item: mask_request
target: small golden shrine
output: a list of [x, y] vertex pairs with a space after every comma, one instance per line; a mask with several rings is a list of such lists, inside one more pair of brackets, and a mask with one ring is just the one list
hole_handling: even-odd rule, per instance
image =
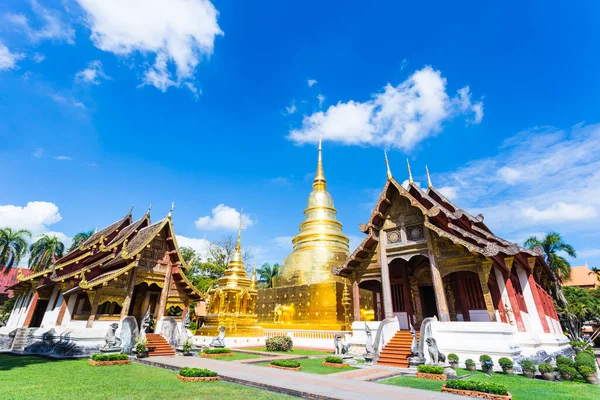
[[204, 325], [195, 334], [202, 336], [216, 336], [221, 326], [225, 327], [227, 336], [234, 337], [254, 337], [263, 335], [263, 329], [257, 324], [258, 317], [256, 313], [257, 285], [256, 268], [252, 271], [252, 277], [248, 279], [241, 252], [241, 222], [240, 220], [236, 249], [223, 276], [218, 281], [218, 287], [210, 289], [208, 293], [209, 297], [206, 316]]
[[[299, 233], [292, 239], [293, 252], [286, 257], [280, 273], [273, 280], [273, 288], [259, 289], [257, 311], [260, 325], [265, 328], [276, 329], [304, 329], [331, 330], [348, 329], [349, 315], [351, 303], [346, 279], [332, 274], [331, 267], [343, 264], [349, 255], [349, 240], [342, 230], [342, 225], [336, 218], [337, 211], [332, 198], [328, 191], [322, 161], [322, 146], [319, 142], [317, 170], [304, 214], [306, 219], [300, 224]], [[371, 292], [361, 290], [361, 295], [367, 296], [361, 302], [365, 308], [365, 313], [369, 314], [369, 306], [372, 302]]]

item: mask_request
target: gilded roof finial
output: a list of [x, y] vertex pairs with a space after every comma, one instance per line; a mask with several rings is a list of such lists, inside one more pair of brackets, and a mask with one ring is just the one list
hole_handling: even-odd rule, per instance
[[391, 180], [393, 178], [389, 164], [389, 163], [386, 150], [384, 148], [384, 154], [387, 171], [387, 176], [388, 180]]
[[256, 273], [256, 263], [254, 263], [253, 270], [251, 277], [251, 289], [256, 289], [257, 276]]
[[87, 281], [85, 277], [85, 270], [82, 270], [81, 274], [80, 275], [80, 281], [79, 286], [86, 285], [87, 283]]
[[25, 278], [23, 273], [23, 269], [22, 266], [19, 266], [18, 269], [17, 279], [20, 280], [24, 279]]
[[426, 171], [428, 184], [428, 188], [432, 188], [433, 187], [430, 176], [429, 171], [427, 165], [426, 166]]
[[172, 205], [167, 217], [170, 218], [171, 218], [174, 207], [174, 202], [172, 202]]
[[135, 206], [135, 204], [132, 204], [132, 205], [128, 213], [128, 215], [131, 215], [133, 210]]
[[413, 184], [414, 183], [411, 170], [410, 164], [408, 158], [407, 159], [408, 174], [409, 180], [409, 184]]
[[152, 203], [150, 203], [148, 208], [146, 212], [146, 214], [147, 214], [149, 215], [152, 208]]
[[326, 180], [324, 174], [322, 159], [322, 139], [320, 136], [319, 140], [318, 155], [318, 162], [316, 175], [313, 182], [313, 188], [316, 190], [325, 190], [326, 186]]

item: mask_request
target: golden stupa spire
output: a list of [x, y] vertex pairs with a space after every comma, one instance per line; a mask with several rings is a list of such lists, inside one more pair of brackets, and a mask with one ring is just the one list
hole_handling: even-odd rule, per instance
[[389, 163], [386, 150], [384, 150], [384, 154], [387, 171], [387, 176], [388, 180], [391, 180], [393, 178], [389, 164]]
[[326, 180], [324, 174], [322, 159], [322, 140], [320, 136], [319, 140], [318, 155], [318, 163], [317, 168], [316, 175], [313, 182], [313, 188], [316, 190], [326, 190]]
[[408, 174], [409, 180], [409, 184], [413, 184], [414, 183], [411, 170], [410, 164], [408, 158], [407, 159]]
[[426, 171], [428, 184], [428, 188], [432, 188], [433, 187], [429, 172], [427, 165], [426, 166]]
[[238, 254], [241, 250], [241, 239], [242, 221], [242, 215], [243, 209], [241, 209], [240, 214], [239, 221], [238, 232], [236, 248], [236, 252], [238, 252]]

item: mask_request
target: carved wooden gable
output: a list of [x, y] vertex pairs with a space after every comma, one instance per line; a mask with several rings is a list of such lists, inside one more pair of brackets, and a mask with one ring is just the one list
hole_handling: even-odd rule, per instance
[[167, 253], [168, 249], [166, 241], [162, 236], [157, 236], [150, 242], [142, 252], [139, 266], [144, 270], [156, 273], [164, 274], [168, 265], [168, 257]]
[[386, 232], [388, 245], [393, 246], [397, 246], [398, 244], [419, 242], [425, 240], [424, 229], [423, 223], [424, 219], [422, 213], [418, 208], [411, 206], [410, 202], [404, 197], [396, 193], [392, 199], [392, 204], [386, 214], [386, 219], [383, 227]]

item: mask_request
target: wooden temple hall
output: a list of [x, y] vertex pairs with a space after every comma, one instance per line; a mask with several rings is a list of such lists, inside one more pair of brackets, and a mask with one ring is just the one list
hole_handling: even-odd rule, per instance
[[202, 295], [185, 276], [184, 271], [187, 267], [178, 248], [171, 219], [171, 212], [162, 220], [151, 224], [150, 209], [137, 221], [133, 220], [131, 211], [118, 221], [94, 233], [89, 239], [44, 270], [24, 277], [21, 271], [18, 278], [20, 282], [11, 288], [18, 294], [14, 310], [7, 323], [8, 327], [28, 327], [99, 328], [133, 315], [139, 324], [148, 308], [160, 327], [161, 318], [168, 315], [181, 316], [192, 302], [200, 299]]
[[354, 320], [360, 320], [360, 302], [359, 289], [367, 289], [373, 292], [376, 320], [398, 317], [401, 329], [406, 331], [411, 323], [418, 331], [423, 318], [436, 316], [442, 323], [446, 321], [500, 322], [512, 325], [519, 332], [532, 332], [556, 335], [562, 332], [554, 306], [548, 291], [554, 276], [542, 256], [541, 249], [529, 250], [496, 236], [486, 225], [482, 215], [473, 216], [460, 208], [433, 187], [427, 170], [428, 188], [424, 190], [414, 183], [408, 165], [409, 181], [406, 189], [393, 178], [388, 165], [388, 180], [368, 221], [359, 228], [367, 236], [344, 264], [332, 268], [333, 273], [349, 279], [353, 284]]

